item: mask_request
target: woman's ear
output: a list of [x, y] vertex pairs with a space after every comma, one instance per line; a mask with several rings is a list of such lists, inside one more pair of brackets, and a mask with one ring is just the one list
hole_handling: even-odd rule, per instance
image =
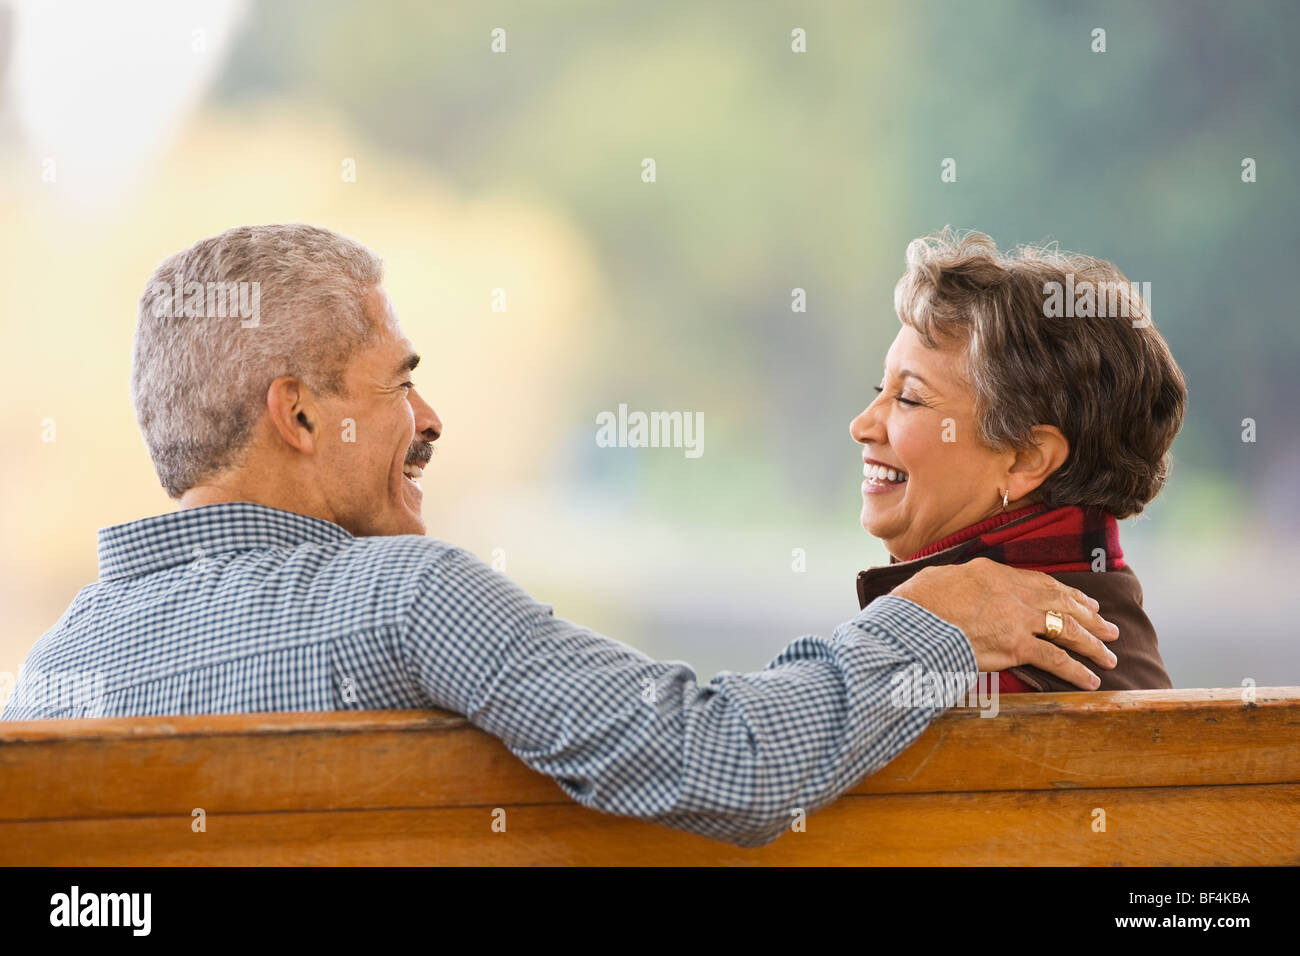
[[1011, 500], [1020, 500], [1033, 492], [1052, 474], [1063, 466], [1069, 455], [1069, 442], [1057, 427], [1048, 425], [1038, 425], [1031, 430], [1032, 445], [1028, 448], [1017, 450], [1015, 459], [1009, 471], [1007, 478]]

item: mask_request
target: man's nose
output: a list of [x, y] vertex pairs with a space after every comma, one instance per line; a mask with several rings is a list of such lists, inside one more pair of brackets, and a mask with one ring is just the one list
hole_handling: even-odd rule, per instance
[[430, 442], [435, 441], [440, 437], [444, 426], [436, 413], [412, 388], [408, 394], [415, 414], [415, 424], [417, 432], [423, 439]]

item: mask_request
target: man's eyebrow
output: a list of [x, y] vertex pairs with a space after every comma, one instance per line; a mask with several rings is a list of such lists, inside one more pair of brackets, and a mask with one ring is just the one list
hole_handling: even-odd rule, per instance
[[414, 370], [418, 365], [422, 357], [415, 353], [411, 353], [402, 363], [397, 370], [397, 374], [402, 374]]

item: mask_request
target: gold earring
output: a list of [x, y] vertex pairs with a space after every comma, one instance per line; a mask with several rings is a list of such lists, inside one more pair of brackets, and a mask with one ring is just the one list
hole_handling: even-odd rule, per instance
[[1002, 497], [1002, 510], [1005, 511], [1007, 507], [1009, 495], [1009, 488], [1003, 492]]

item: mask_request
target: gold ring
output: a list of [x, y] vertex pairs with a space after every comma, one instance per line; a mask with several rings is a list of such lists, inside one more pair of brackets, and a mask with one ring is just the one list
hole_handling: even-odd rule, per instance
[[1062, 614], [1058, 611], [1054, 610], [1050, 610], [1046, 612], [1046, 634], [1049, 639], [1054, 639], [1058, 638], [1062, 635], [1064, 627]]

